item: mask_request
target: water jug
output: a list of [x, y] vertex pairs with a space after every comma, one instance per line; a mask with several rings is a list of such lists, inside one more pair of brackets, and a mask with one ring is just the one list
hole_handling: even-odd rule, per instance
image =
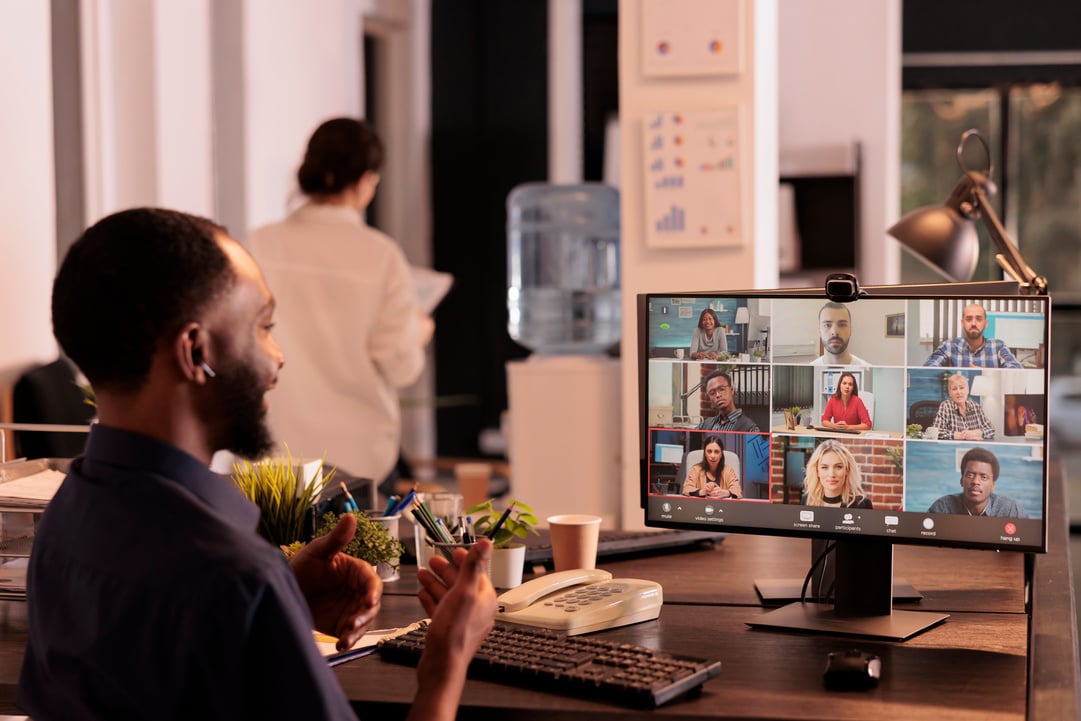
[[508, 332], [515, 341], [539, 353], [554, 354], [599, 354], [619, 340], [621, 319], [619, 281], [619, 193], [610, 186], [597, 183], [562, 185], [531, 183], [518, 186], [508, 195]]

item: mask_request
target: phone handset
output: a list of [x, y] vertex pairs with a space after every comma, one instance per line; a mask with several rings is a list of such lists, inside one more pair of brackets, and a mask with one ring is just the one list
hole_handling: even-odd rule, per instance
[[532, 604], [542, 597], [564, 588], [577, 585], [596, 583], [613, 579], [611, 573], [598, 569], [572, 569], [544, 575], [523, 584], [502, 594], [498, 599], [500, 613], [509, 613], [521, 610]]

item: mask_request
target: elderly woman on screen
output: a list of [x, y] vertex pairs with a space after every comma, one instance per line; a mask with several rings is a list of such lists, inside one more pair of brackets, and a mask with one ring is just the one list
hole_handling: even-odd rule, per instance
[[947, 386], [949, 398], [941, 402], [933, 424], [938, 430], [938, 437], [942, 439], [963, 440], [993, 440], [995, 436], [995, 429], [979, 404], [968, 398], [969, 384], [967, 377], [960, 373], [955, 373], [948, 379]]

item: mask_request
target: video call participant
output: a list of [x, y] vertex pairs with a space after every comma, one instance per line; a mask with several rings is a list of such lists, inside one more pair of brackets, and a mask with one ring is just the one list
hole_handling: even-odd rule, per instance
[[[353, 646], [379, 612], [382, 584], [371, 565], [340, 552], [355, 534], [356, 520], [347, 513], [330, 534], [308, 543], [291, 561], [255, 533], [259, 512], [227, 479], [208, 470], [212, 452], [223, 447], [252, 458], [270, 448], [265, 396], [276, 384], [285, 359], [272, 334], [275, 301], [252, 257], [217, 224], [174, 211], [142, 208], [111, 215], [92, 227], [70, 248], [53, 285], [53, 330], [62, 348], [93, 384], [99, 421], [91, 428], [84, 456], [78, 457], [38, 523], [27, 575], [28, 639], [15, 701], [36, 720], [185, 718], [190, 719], [284, 718], [356, 719], [349, 702], [313, 641], [312, 628], [338, 637], [341, 650]], [[471, 657], [492, 626], [497, 601], [486, 571], [492, 546], [487, 541], [455, 556], [459, 571], [434, 558], [430, 573], [419, 571], [420, 600], [434, 621], [417, 673], [422, 680], [409, 718], [453, 719]]]
[[969, 386], [967, 377], [960, 373], [954, 373], [948, 380], [948, 393], [950, 397], [941, 402], [933, 424], [938, 430], [938, 437], [942, 439], [963, 440], [993, 440], [995, 436], [995, 429], [979, 404], [968, 398]]
[[872, 421], [863, 402], [859, 397], [858, 386], [854, 374], [847, 372], [841, 374], [835, 393], [829, 399], [822, 415], [822, 425], [827, 428], [835, 428], [855, 430], [866, 430], [872, 428]]
[[759, 426], [751, 419], [743, 414], [743, 411], [735, 406], [734, 399], [735, 390], [729, 375], [717, 369], [708, 375], [703, 384], [707, 396], [718, 412], [717, 416], [706, 418], [699, 423], [696, 430], [759, 432]]
[[844, 365], [869, 366], [868, 362], [852, 354], [848, 349], [851, 338], [852, 329], [851, 314], [849, 308], [843, 304], [831, 301], [823, 305], [819, 312], [819, 333], [824, 353], [810, 363], [814, 365]]
[[1008, 497], [994, 493], [999, 475], [1000, 467], [997, 457], [991, 452], [983, 448], [975, 447], [966, 452], [960, 462], [961, 471], [960, 484], [963, 492], [942, 496], [929, 507], [928, 512], [935, 513], [967, 514], [973, 516], [1028, 518], [1026, 514], [1018, 502]]
[[926, 360], [923, 365], [928, 366], [1023, 368], [1021, 363], [1016, 359], [1003, 341], [996, 339], [985, 339], [983, 333], [987, 326], [986, 312], [980, 304], [972, 304], [965, 307], [961, 318], [963, 331], [963, 336], [943, 341], [939, 346]]
[[690, 496], [705, 497], [718, 499], [725, 498], [743, 498], [740, 481], [734, 469], [726, 465], [722, 442], [718, 436], [710, 435], [704, 440], [702, 460], [690, 468], [683, 486], [683, 494]]
[[727, 337], [720, 325], [714, 311], [707, 307], [700, 314], [697, 325], [693, 333], [689, 351], [689, 357], [694, 360], [716, 360], [722, 352], [727, 352]]
[[802, 501], [803, 505], [872, 509], [872, 503], [863, 490], [860, 470], [852, 453], [845, 445], [834, 439], [826, 439], [816, 447], [807, 464], [805, 474], [805, 489]]

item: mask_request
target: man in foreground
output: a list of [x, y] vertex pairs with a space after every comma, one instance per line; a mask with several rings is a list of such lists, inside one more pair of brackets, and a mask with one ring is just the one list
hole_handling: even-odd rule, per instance
[[[116, 719], [355, 718], [346, 697], [313, 643], [311, 628], [339, 637], [339, 648], [352, 647], [379, 612], [382, 585], [370, 565], [340, 553], [355, 531], [355, 519], [346, 515], [332, 533], [309, 544], [288, 565], [280, 551], [255, 535], [258, 511], [226, 480], [207, 470], [213, 451], [224, 448], [255, 457], [270, 447], [265, 394], [274, 386], [285, 359], [272, 336], [274, 299], [249, 253], [210, 221], [171, 211], [138, 208], [107, 217], [86, 231], [68, 252], [53, 286], [53, 330], [65, 353], [80, 367], [94, 388], [99, 421], [38, 526], [28, 572], [29, 638], [16, 701], [33, 719]], [[423, 676], [410, 718], [453, 719], [470, 658], [491, 628], [496, 596], [485, 574], [491, 546], [485, 542], [455, 557], [460, 570], [433, 561], [433, 573], [421, 572], [421, 601], [433, 621], [418, 673]]]

